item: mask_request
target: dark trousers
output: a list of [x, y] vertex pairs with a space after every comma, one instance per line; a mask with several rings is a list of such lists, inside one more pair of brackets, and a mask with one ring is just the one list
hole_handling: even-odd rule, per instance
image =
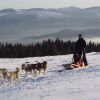
[[84, 48], [83, 52], [82, 50], [77, 51], [77, 53], [79, 56], [80, 59], [83, 55], [83, 60], [86, 66], [87, 65], [88, 65], [86, 57], [86, 53]]

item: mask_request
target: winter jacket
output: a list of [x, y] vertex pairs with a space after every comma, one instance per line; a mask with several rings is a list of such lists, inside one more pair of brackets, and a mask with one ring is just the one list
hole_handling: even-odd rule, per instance
[[75, 50], [76, 52], [79, 51], [83, 51], [85, 49], [86, 45], [86, 41], [82, 38], [81, 38], [79, 39], [78, 39], [75, 46]]

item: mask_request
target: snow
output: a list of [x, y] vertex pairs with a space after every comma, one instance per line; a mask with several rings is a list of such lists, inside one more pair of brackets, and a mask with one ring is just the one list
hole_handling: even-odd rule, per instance
[[[68, 55], [56, 56], [36, 57], [22, 58], [11, 58], [13, 59], [7, 58], [3, 59], [2, 57], [0, 60], [0, 65], [1, 67], [5, 67], [9, 70], [15, 70], [16, 66], [20, 68], [22, 64], [26, 62], [35, 63], [37, 61], [41, 62], [45, 60], [48, 62], [48, 66], [47, 71], [45, 77], [42, 73], [36, 77], [35, 78], [29, 75], [27, 77], [24, 72], [20, 70], [20, 76], [19, 74], [20, 79], [16, 83], [14, 82], [9, 86], [4, 85], [0, 85], [0, 100], [99, 100], [100, 98], [100, 53], [94, 52], [90, 53], [88, 53], [87, 56], [88, 62], [91, 67], [83, 69], [69, 70], [64, 70], [64, 68], [63, 69], [62, 64], [64, 64], [70, 62], [72, 58], [72, 54]], [[63, 70], [62, 72], [59, 72], [59, 70]]]

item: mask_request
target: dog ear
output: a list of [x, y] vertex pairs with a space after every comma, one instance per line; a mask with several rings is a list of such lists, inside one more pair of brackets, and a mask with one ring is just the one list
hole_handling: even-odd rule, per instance
[[19, 71], [19, 69], [20, 68], [16, 67], [16, 70]]

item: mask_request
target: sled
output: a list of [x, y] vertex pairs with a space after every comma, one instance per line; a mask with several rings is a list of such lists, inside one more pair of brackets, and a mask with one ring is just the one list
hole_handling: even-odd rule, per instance
[[72, 64], [63, 64], [63, 67], [68, 70], [71, 70], [75, 68], [70, 65]]
[[72, 64], [63, 64], [63, 67], [67, 70], [80, 69], [88, 68], [92, 66], [87, 65], [89, 66], [75, 68], [72, 66], [70, 65]]

